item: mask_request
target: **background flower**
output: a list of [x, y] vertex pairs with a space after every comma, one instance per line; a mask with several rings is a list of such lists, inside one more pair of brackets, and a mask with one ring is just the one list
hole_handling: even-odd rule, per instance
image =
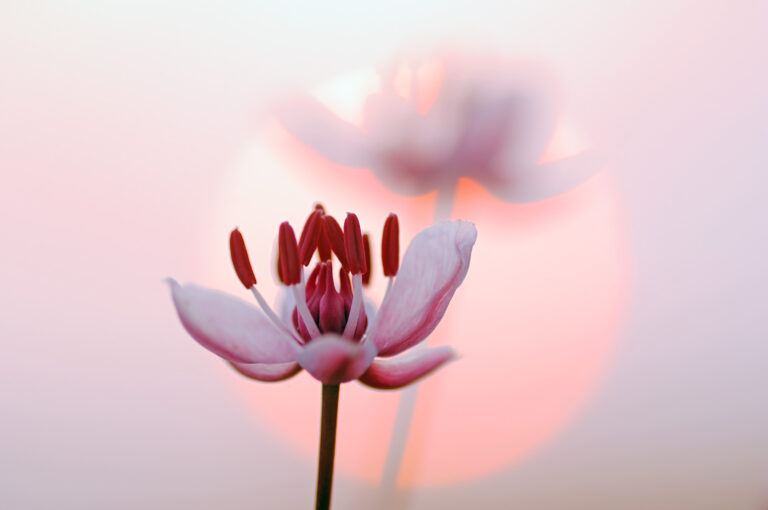
[[[765, 492], [768, 419], [759, 393], [766, 385], [765, 359], [766, 245], [764, 240], [766, 151], [761, 137], [767, 105], [765, 7], [762, 3], [673, 1], [660, 4], [594, 1], [505, 3], [482, 1], [444, 3], [274, 2], [73, 2], [2, 2], [0, 8], [0, 139], [2, 252], [0, 399], [3, 403], [0, 492], [3, 506], [29, 509], [252, 508], [256, 489], [263, 508], [301, 508], [312, 499], [318, 397], [304, 401], [301, 377], [276, 386], [252, 384], [193, 343], [179, 327], [162, 280], [171, 268], [183, 280], [204, 281], [233, 293], [240, 287], [229, 266], [225, 232], [237, 223], [253, 237], [273, 236], [276, 221], [304, 219], [307, 204], [329, 189], [335, 211], [358, 210], [365, 224], [392, 210], [415, 212], [414, 225], [402, 225], [405, 238], [431, 222], [432, 195], [405, 203], [385, 190], [363, 197], [349, 190], [377, 183], [365, 172], [332, 169], [351, 185], [315, 171], [294, 149], [288, 157], [253, 134], [254, 111], [264, 107], [261, 99], [288, 84], [304, 88], [386, 56], [409, 41], [485, 45], [546, 61], [560, 77], [573, 115], [613, 163], [611, 181], [598, 174], [561, 201], [515, 207], [502, 221], [537, 227], [499, 230], [497, 208], [478, 218], [477, 201], [489, 201], [477, 187], [460, 185], [460, 215], [477, 220], [482, 233], [473, 256], [473, 275], [456, 299], [480, 290], [497, 275], [474, 271], [499, 256], [515, 285], [496, 298], [494, 320], [518, 309], [517, 321], [569, 326], [560, 305], [588, 305], [578, 295], [616, 301], [608, 286], [564, 284], [555, 253], [582, 273], [604, 275], [608, 247], [631, 252], [633, 280], [612, 362], [583, 405], [523, 462], [506, 459], [490, 475], [441, 486], [423, 487], [435, 465], [452, 466], [430, 453], [413, 473], [409, 510], [455, 507], [492, 508], [507, 501], [530, 510], [572, 507], [639, 509], [753, 508]], [[371, 498], [378, 470], [354, 455], [369, 437], [387, 437], [386, 416], [370, 415], [346, 432], [353, 446], [340, 454], [335, 505], [359, 509]], [[546, 395], [560, 383], [574, 385], [589, 357], [580, 341], [557, 366], [526, 368], [449, 394], [462, 406], [480, 391], [487, 397], [499, 380], [517, 391]], [[341, 399], [342, 424], [372, 392], [361, 387]], [[540, 428], [552, 422], [512, 411], [498, 423]], [[501, 346], [515, 355], [539, 355], [523, 336]], [[478, 351], [449, 367], [452, 377], [479, 358], [494, 361]], [[416, 433], [413, 441], [427, 454], [442, 442]], [[547, 220], [562, 207], [571, 207], [567, 226]], [[542, 318], [530, 316], [527, 306], [549, 301]], [[433, 399], [433, 413], [444, 413], [452, 403]], [[622, 210], [620, 225], [598, 223]], [[568, 344], [537, 341], [550, 353]], [[439, 373], [425, 384], [453, 384]], [[288, 401], [271, 416], [272, 397]], [[530, 409], [547, 409], [551, 401], [541, 400]], [[445, 419], [437, 430], [444, 431], [457, 423]], [[472, 304], [455, 302], [448, 314]], [[386, 410], [390, 393], [375, 403]]]

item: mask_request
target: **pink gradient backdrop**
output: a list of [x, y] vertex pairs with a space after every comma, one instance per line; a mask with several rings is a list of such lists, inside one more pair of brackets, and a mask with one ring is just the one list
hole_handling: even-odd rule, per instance
[[[620, 224], [616, 250], [627, 255], [605, 260], [629, 271], [621, 324], [613, 324], [609, 352], [577, 410], [520, 461], [503, 463], [459, 483], [416, 485], [404, 505], [409, 509], [492, 508], [754, 509], [768, 501], [768, 411], [765, 309], [767, 284], [765, 119], [768, 113], [766, 5], [759, 2], [673, 2], [627, 5], [610, 2], [465, 2], [409, 4], [224, 2], [208, 8], [181, 2], [90, 2], [80, 1], [34, 4], [11, 1], [0, 4], [0, 278], [0, 405], [0, 507], [9, 509], [170, 508], [309, 508], [313, 496], [314, 463], [299, 443], [287, 444], [255, 399], [291, 395], [291, 387], [254, 387], [190, 341], [176, 320], [162, 279], [167, 275], [238, 291], [227, 262], [226, 235], [233, 223], [253, 225], [247, 236], [251, 245], [284, 219], [299, 220], [314, 197], [306, 184], [287, 202], [277, 202], [295, 176], [264, 180], [263, 189], [277, 188], [271, 200], [233, 195], [254, 144], [266, 143], [261, 130], [265, 103], [287, 86], [310, 87], [413, 46], [428, 51], [444, 44], [523, 55], [547, 63], [561, 78], [570, 115], [611, 158], [611, 169], [578, 195], [599, 197], [608, 225]], [[336, 508], [364, 508], [377, 491], [372, 480], [343, 467], [336, 483]], [[344, 201], [341, 193], [327, 200], [336, 212], [365, 205], [363, 196]], [[380, 222], [389, 203], [361, 211], [368, 225]], [[489, 225], [474, 200], [456, 213]], [[457, 305], [486, 289], [469, 279]], [[479, 380], [465, 391], [488, 396], [494, 381]], [[253, 262], [258, 268], [268, 264], [271, 238]], [[481, 237], [503, 235], [499, 227], [487, 226]], [[575, 361], [562, 375], [570, 377], [584, 366]], [[527, 273], [507, 271], [512, 284]], [[462, 448], [474, 440], [468, 426]], [[481, 261], [491, 248], [477, 245]]]

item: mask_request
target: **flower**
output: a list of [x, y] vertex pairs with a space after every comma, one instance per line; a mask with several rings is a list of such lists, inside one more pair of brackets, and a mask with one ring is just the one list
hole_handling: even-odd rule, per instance
[[541, 159], [554, 134], [557, 118], [552, 81], [542, 70], [528, 64], [524, 64], [444, 56], [430, 65], [438, 70], [439, 83], [432, 103], [428, 82], [420, 71], [431, 67], [396, 64], [380, 76], [380, 90], [367, 98], [361, 126], [354, 125], [342, 119], [309, 94], [299, 94], [276, 107], [277, 120], [297, 139], [323, 157], [340, 165], [370, 168], [381, 182], [396, 192], [404, 194], [420, 194], [453, 186], [460, 177], [476, 180], [501, 199], [512, 202], [528, 202], [546, 199], [564, 192], [592, 176], [601, 167], [601, 159], [592, 151], [585, 151], [562, 159], [541, 163]]
[[[256, 280], [241, 233], [236, 228], [230, 235], [230, 248], [233, 264], [240, 280], [255, 296], [260, 308], [231, 295], [192, 284], [182, 285], [169, 278], [174, 305], [185, 329], [201, 345], [226, 360], [243, 375], [261, 381], [279, 381], [293, 376], [303, 369], [325, 384], [337, 384], [356, 379], [373, 388], [390, 389], [402, 387], [428, 374], [454, 358], [454, 351], [448, 346], [420, 349], [395, 357], [424, 340], [439, 323], [455, 291], [467, 273], [477, 229], [470, 223], [461, 221], [443, 222], [426, 229], [414, 238], [399, 265], [398, 218], [392, 213], [385, 223], [382, 245], [382, 264], [389, 283], [379, 310], [363, 296], [364, 278], [370, 267], [370, 249], [355, 214], [348, 214], [343, 228], [319, 205], [309, 217], [297, 244], [293, 229], [287, 222], [281, 223], [278, 238], [278, 277], [288, 290], [281, 317], [270, 308], [257, 289]], [[333, 255], [340, 264], [337, 287], [334, 281]], [[302, 267], [310, 265], [316, 252], [319, 259], [310, 273]]]

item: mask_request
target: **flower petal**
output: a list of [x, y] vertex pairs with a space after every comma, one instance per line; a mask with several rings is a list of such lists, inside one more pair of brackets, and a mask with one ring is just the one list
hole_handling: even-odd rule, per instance
[[336, 384], [355, 379], [366, 371], [376, 354], [374, 346], [370, 342], [358, 343], [336, 335], [326, 335], [314, 339], [305, 346], [299, 355], [298, 360], [301, 366], [317, 379], [326, 384]]
[[300, 346], [288, 335], [279, 329], [257, 308], [231, 295], [192, 284], [182, 286], [172, 279], [167, 279], [171, 287], [173, 301], [182, 324], [191, 336], [204, 347], [227, 360], [243, 363], [281, 363], [295, 361]]
[[447, 362], [455, 358], [455, 352], [447, 345], [434, 348], [416, 350], [392, 359], [375, 359], [369, 368], [359, 379], [361, 383], [374, 388], [383, 389], [396, 389], [407, 385], [431, 373]]
[[325, 158], [340, 165], [352, 167], [370, 167], [370, 160], [367, 134], [354, 125], [347, 122], [335, 114], [316, 99], [309, 95], [303, 94], [294, 97], [290, 102], [285, 102], [277, 107], [275, 113], [278, 120], [287, 131], [301, 142]]
[[439, 323], [457, 287], [461, 284], [468, 270], [472, 247], [478, 235], [473, 224], [461, 221], [439, 223], [419, 233], [412, 241], [403, 259], [403, 263], [391, 289], [380, 308], [370, 334], [371, 339], [381, 356], [391, 356], [399, 353], [423, 340]]
[[515, 203], [526, 203], [543, 200], [553, 197], [566, 192], [585, 182], [605, 166], [605, 158], [593, 150], [588, 150], [562, 159], [540, 164], [512, 164], [499, 170], [499, 174], [488, 179], [479, 179], [484, 186], [496, 196], [505, 201]]
[[300, 372], [301, 368], [298, 363], [294, 362], [271, 364], [250, 364], [230, 362], [231, 366], [242, 375], [248, 378], [264, 382], [275, 382], [289, 379]]

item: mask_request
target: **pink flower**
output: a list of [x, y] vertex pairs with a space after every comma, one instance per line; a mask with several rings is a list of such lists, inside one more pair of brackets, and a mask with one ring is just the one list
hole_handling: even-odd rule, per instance
[[[229, 362], [243, 375], [261, 381], [280, 381], [296, 374], [303, 368], [324, 384], [336, 384], [356, 379], [374, 388], [391, 389], [402, 387], [426, 375], [455, 357], [449, 346], [420, 349], [391, 359], [424, 340], [439, 323], [455, 291], [466, 275], [476, 234], [475, 226], [464, 221], [442, 222], [424, 230], [413, 239], [399, 268], [398, 227], [397, 217], [391, 214], [385, 225], [382, 246], [383, 273], [391, 279], [379, 310], [363, 294], [364, 280], [370, 264], [370, 250], [355, 215], [348, 214], [343, 228], [319, 206], [308, 219], [298, 243], [288, 222], [281, 224], [278, 239], [278, 276], [289, 291], [280, 316], [271, 309], [259, 292], [242, 237], [237, 229], [229, 237], [232, 259], [239, 279], [254, 295], [260, 308], [231, 295], [192, 284], [182, 285], [169, 278], [173, 301], [183, 326], [198, 343]], [[309, 266], [316, 252], [319, 256], [312, 272], [305, 271], [302, 266]], [[333, 255], [341, 266], [335, 276], [333, 268]]]
[[440, 70], [440, 80], [434, 93], [420, 81], [420, 67], [401, 64], [395, 65], [381, 75], [381, 90], [367, 97], [361, 126], [353, 125], [338, 116], [311, 95], [301, 94], [282, 104], [277, 110], [277, 118], [286, 129], [301, 142], [326, 159], [345, 166], [370, 168], [383, 184], [401, 194], [420, 194], [453, 186], [460, 177], [476, 180], [501, 199], [512, 202], [528, 202], [546, 199], [567, 191], [593, 175], [601, 166], [601, 159], [592, 150], [554, 161], [540, 162], [554, 134], [558, 111], [555, 103], [553, 81], [540, 69], [531, 65], [490, 60], [444, 57], [433, 62]]

